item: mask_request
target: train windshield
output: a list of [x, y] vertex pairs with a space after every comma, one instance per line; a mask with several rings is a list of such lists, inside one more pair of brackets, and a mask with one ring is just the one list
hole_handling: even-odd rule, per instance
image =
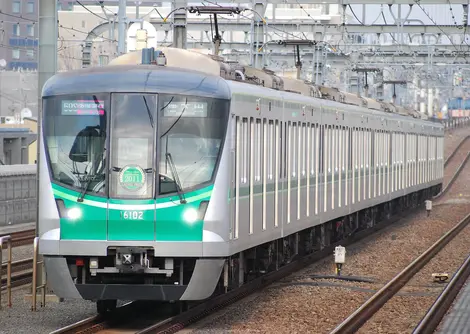
[[213, 177], [219, 158], [228, 120], [229, 106], [228, 101], [197, 97], [165, 95], [159, 94], [158, 116], [159, 122], [157, 139], [159, 155], [160, 188], [160, 194], [175, 192], [177, 187], [185, 191], [203, 184], [209, 182]]
[[203, 186], [212, 180], [219, 160], [228, 120], [229, 101], [201, 97], [159, 94], [143, 94], [117, 93], [113, 94], [80, 95], [53, 97], [44, 99], [44, 135], [51, 175], [54, 182], [76, 189], [82, 193], [106, 196], [113, 198], [151, 199], [155, 196], [178, 192], [180, 193]]
[[50, 98], [45, 99], [43, 104], [44, 112], [43, 126], [52, 179], [57, 182], [93, 194], [105, 194], [105, 177], [106, 173], [105, 166], [105, 152], [107, 124], [107, 114], [109, 107], [109, 101], [106, 95], [79, 95]]

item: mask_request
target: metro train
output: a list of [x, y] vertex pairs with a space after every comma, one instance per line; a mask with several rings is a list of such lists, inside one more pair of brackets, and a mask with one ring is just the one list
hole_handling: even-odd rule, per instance
[[196, 301], [205, 299], [217, 292], [237, 287], [253, 277], [277, 269], [299, 255], [319, 250], [408, 208], [417, 206], [440, 191], [442, 186], [444, 129], [440, 124], [421, 119], [412, 111], [295, 79], [283, 78], [266, 69], [256, 69], [192, 51], [162, 47], [157, 50], [145, 49], [120, 56], [108, 65], [56, 74], [43, 87], [43, 113], [39, 152], [40, 183], [39, 220], [40, 252], [44, 257], [48, 286], [61, 298], [80, 298], [96, 301], [99, 313], [116, 308], [116, 300]]

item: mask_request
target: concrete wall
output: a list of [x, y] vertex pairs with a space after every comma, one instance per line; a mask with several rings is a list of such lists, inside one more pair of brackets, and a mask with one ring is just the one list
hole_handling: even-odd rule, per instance
[[11, 225], [36, 221], [36, 165], [11, 165], [9, 166], [0, 166], [0, 226]]

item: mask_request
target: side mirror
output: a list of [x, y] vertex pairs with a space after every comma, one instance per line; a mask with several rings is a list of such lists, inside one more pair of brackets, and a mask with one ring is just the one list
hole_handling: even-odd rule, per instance
[[99, 126], [93, 127], [89, 127], [89, 126], [79, 132], [76, 137], [71, 149], [69, 153], [69, 157], [72, 161], [84, 163], [82, 162], [92, 161], [92, 155], [97, 148], [99, 151], [97, 144], [102, 142], [100, 133], [98, 130]]

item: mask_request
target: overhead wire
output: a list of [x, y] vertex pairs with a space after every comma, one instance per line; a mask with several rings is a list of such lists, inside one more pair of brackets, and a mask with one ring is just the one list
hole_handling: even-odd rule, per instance
[[[461, 42], [460, 45], [460, 50], [462, 49], [463, 43], [469, 45], [467, 41], [466, 40], [466, 34], [468, 23], [468, 16], [467, 18], [467, 22], [463, 22], [465, 23], [463, 25], [459, 25], [456, 20], [454, 12], [451, 4], [449, 0], [447, 0], [447, 1], [451, 15], [453, 21], [455, 26], [460, 28], [464, 28], [464, 29]], [[465, 12], [463, 16], [465, 17]]]
[[420, 0], [414, 0], [415, 3], [429, 19], [449, 40], [452, 45], [457, 50], [455, 51], [459, 51], [457, 47], [453, 42], [451, 37], [446, 33], [428, 13], [422, 6], [419, 1]]
[[80, 2], [79, 0], [75, 0], [76, 4], [77, 3], [86, 10], [93, 15], [101, 19], [109, 22], [109, 19], [107, 18], [105, 18], [97, 14], [92, 11], [87, 7]]

